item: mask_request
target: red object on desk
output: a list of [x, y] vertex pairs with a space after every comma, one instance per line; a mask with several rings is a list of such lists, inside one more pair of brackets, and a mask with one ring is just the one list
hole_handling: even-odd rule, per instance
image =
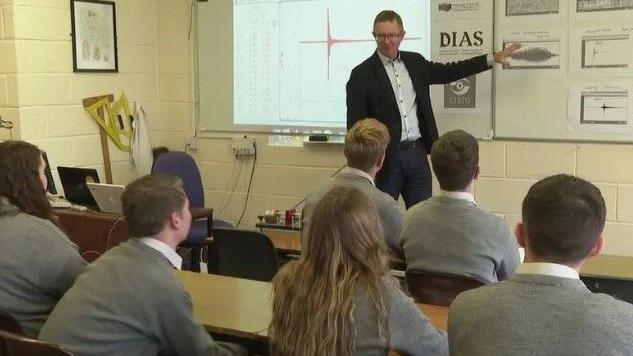
[[285, 211], [285, 225], [288, 226], [292, 226], [293, 222], [293, 218], [295, 214], [296, 210], [294, 209], [290, 209]]

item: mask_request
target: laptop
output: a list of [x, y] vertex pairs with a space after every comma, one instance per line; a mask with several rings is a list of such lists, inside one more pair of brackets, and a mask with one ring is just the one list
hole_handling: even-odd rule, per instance
[[121, 196], [125, 190], [125, 186], [121, 185], [107, 184], [87, 182], [87, 186], [98, 206], [100, 211], [106, 213], [122, 214], [122, 209]]
[[57, 166], [57, 169], [66, 199], [72, 203], [88, 207], [96, 206], [96, 203], [91, 194], [85, 182], [99, 182], [98, 172], [95, 169]]

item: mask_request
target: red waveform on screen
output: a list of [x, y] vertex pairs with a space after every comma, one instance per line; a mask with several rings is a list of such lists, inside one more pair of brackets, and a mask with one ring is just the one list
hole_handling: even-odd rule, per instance
[[[372, 42], [376, 41], [372, 38], [368, 39], [338, 39], [333, 37], [331, 30], [329, 14], [329, 9], [327, 9], [326, 26], [326, 40], [318, 40], [300, 41], [300, 44], [306, 44], [323, 43], [327, 44], [327, 77], [329, 82], [330, 72], [330, 57], [332, 48], [335, 44], [342, 43]], [[406, 37], [402, 40], [417, 40], [422, 39], [419, 37]]]

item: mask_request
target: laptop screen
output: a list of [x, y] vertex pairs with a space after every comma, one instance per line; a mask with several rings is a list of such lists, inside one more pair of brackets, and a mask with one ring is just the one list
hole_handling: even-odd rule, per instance
[[97, 171], [91, 168], [86, 168], [66, 167], [58, 166], [57, 168], [64, 191], [65, 196], [67, 200], [74, 204], [93, 207], [97, 205], [85, 182], [92, 182], [99, 183], [99, 179]]
[[57, 194], [57, 190], [54, 182], [49, 163], [46, 153], [42, 151], [42, 156], [46, 164], [45, 173], [47, 180], [47, 191], [52, 194], [55, 195]]

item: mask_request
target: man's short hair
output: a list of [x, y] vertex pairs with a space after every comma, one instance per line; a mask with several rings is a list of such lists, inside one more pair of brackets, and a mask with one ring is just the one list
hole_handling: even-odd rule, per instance
[[382, 11], [376, 15], [373, 25], [375, 27], [377, 23], [382, 22], [391, 22], [395, 20], [397, 22], [401, 29], [403, 28], [403, 22], [401, 16], [394, 11], [392, 10], [384, 10]]
[[131, 234], [134, 237], [150, 237], [159, 233], [163, 228], [169, 216], [174, 212], [181, 213], [183, 209], [186, 199], [182, 181], [178, 177], [162, 175], [148, 175], [134, 181], [127, 186], [125, 191], [122, 196], [122, 200], [123, 212]]
[[596, 186], [580, 178], [564, 174], [560, 174], [540, 180], [531, 187], [523, 201], [522, 208], [522, 215], [528, 248], [535, 256], [548, 262], [566, 264], [579, 262], [586, 258], [604, 229], [606, 213], [605, 203], [600, 191]]
[[479, 149], [477, 141], [473, 136], [462, 130], [456, 130], [448, 132], [435, 141], [432, 147], [431, 154], [432, 167], [441, 188], [447, 191], [455, 191], [464, 190], [474, 178], [479, 164]]
[[366, 118], [355, 123], [347, 133], [345, 140], [344, 153], [347, 160], [348, 166], [362, 170], [366, 172], [384, 155], [390, 140], [390, 135], [386, 126], [378, 120], [371, 118]]

